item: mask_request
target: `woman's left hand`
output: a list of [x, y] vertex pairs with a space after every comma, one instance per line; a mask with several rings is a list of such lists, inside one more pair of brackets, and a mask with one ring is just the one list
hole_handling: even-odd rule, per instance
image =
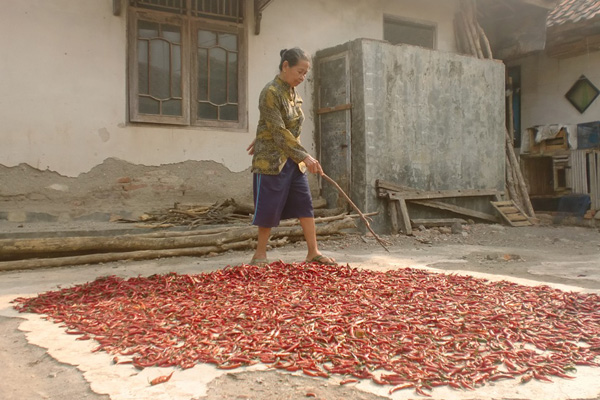
[[309, 172], [314, 173], [321, 175], [325, 174], [324, 173], [322, 169], [321, 165], [318, 160], [309, 155], [303, 160]]
[[251, 144], [246, 148], [248, 149], [246, 149], [249, 155], [253, 155], [254, 153], [254, 148], [255, 140], [253, 140]]

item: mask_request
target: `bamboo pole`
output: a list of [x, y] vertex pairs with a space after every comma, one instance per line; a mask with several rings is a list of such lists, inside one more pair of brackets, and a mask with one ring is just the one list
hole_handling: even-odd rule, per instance
[[478, 22], [477, 23], [477, 29], [484, 46], [483, 45], [484, 52], [487, 58], [492, 59], [493, 59], [493, 56], [490, 43], [488, 38], [484, 30]]
[[462, 27], [462, 23], [461, 19], [463, 19], [457, 14], [454, 19], [454, 25], [455, 35], [457, 46], [458, 51], [464, 54], [468, 54], [469, 52], [468, 45], [466, 44], [467, 38], [465, 37], [465, 33]]
[[482, 59], [484, 58], [480, 43], [478, 34], [476, 26], [476, 7], [474, 2], [468, 0], [463, 2], [465, 9], [465, 21], [469, 34], [474, 45], [475, 50], [475, 54], [478, 58]]
[[464, 12], [459, 12], [460, 18], [462, 23], [463, 31], [465, 35], [469, 50], [469, 54], [473, 56], [477, 57], [477, 53], [474, 41], [474, 39], [469, 28], [468, 19]]

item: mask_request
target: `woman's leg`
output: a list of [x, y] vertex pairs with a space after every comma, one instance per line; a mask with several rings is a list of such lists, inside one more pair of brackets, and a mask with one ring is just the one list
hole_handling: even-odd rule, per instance
[[318, 244], [316, 234], [316, 229], [314, 217], [301, 217], [299, 219], [304, 235], [308, 250], [306, 260], [313, 260], [320, 255], [321, 257], [317, 262], [328, 263], [333, 263], [336, 261], [330, 257], [322, 256], [322, 255], [318, 248]]
[[267, 260], [267, 249], [268, 241], [270, 237], [271, 227], [262, 227], [258, 226], [258, 233], [257, 244], [255, 252], [253, 256], [253, 260]]
[[308, 251], [306, 260], [310, 260], [319, 255], [318, 245], [316, 235], [316, 229], [315, 224], [314, 217], [304, 217], [299, 219], [307, 245]]

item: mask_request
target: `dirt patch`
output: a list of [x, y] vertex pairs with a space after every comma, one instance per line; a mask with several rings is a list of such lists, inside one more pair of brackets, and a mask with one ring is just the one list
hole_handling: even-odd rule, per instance
[[0, 365], [2, 365], [2, 383], [0, 387], [0, 398], [10, 400], [71, 399], [110, 400], [110, 396], [97, 394], [91, 391], [81, 372], [73, 366], [60, 363], [48, 355], [45, 349], [29, 344], [26, 339], [24, 333], [18, 330], [18, 325], [22, 322], [20, 319], [0, 317]]
[[324, 379], [312, 379], [300, 376], [271, 371], [261, 372], [247, 372], [225, 375], [212, 381], [209, 385], [207, 396], [198, 398], [193, 400], [230, 400], [234, 399], [245, 400], [279, 400], [283, 399], [294, 400], [314, 399], [329, 400], [345, 400], [349, 399], [360, 400], [383, 400], [383, 397], [353, 389], [352, 385], [342, 386]]

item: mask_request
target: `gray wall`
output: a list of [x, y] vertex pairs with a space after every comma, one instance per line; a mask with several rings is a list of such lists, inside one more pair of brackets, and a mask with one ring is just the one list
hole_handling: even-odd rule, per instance
[[[375, 181], [381, 179], [423, 190], [486, 189], [504, 190], [504, 168], [505, 164], [504, 135], [505, 108], [504, 103], [504, 64], [498, 61], [485, 60], [406, 45], [395, 46], [381, 41], [360, 39], [335, 48], [331, 52], [348, 51], [350, 61], [352, 101], [351, 156], [351, 198], [365, 212], [380, 211], [372, 225], [379, 232], [390, 231], [387, 204], [376, 196]], [[490, 212], [489, 199], [463, 199], [462, 205]], [[411, 217], [417, 214], [427, 212], [417, 209], [411, 211]], [[327, 157], [325, 148], [321, 157]]]

